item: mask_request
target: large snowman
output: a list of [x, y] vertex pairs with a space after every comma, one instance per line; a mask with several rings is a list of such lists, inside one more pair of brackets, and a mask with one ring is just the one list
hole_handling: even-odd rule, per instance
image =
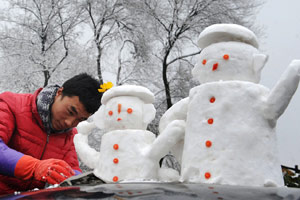
[[[149, 180], [154, 181], [159, 179], [159, 160], [168, 153], [171, 147], [178, 141], [183, 138], [185, 122], [177, 120], [168, 126], [163, 134], [157, 138], [152, 132], [146, 130], [147, 126], [153, 119], [156, 111], [153, 105], [154, 97], [153, 93], [145, 87], [132, 85], [124, 85], [111, 88], [104, 93], [101, 101], [102, 105], [98, 111], [93, 115], [93, 122], [81, 122], [78, 127], [78, 133], [74, 139], [76, 150], [81, 160], [89, 167], [93, 169], [96, 176], [107, 182], [134, 181], [142, 181]], [[105, 133], [101, 139], [100, 153], [88, 145], [88, 136], [95, 127], [105, 130]], [[174, 172], [170, 172], [169, 176], [165, 176], [169, 181], [178, 178], [178, 174], [174, 176]]]
[[259, 53], [257, 39], [253, 32], [242, 26], [231, 24], [216, 24], [206, 28], [199, 36], [198, 44], [202, 51], [198, 59], [198, 63], [192, 71], [193, 76], [202, 84], [191, 89], [189, 96], [171, 107], [160, 120], [160, 129], [161, 133], [172, 120], [186, 120], [186, 125], [184, 142], [178, 143], [174, 153], [181, 163], [181, 180], [185, 182], [193, 182], [237, 185], [258, 186], [284, 186], [283, 179], [277, 152], [276, 134], [275, 130], [277, 119], [282, 115], [298, 86], [300, 71], [300, 60], [292, 61], [274, 88], [270, 90], [259, 83], [261, 70], [267, 60], [267, 56]]

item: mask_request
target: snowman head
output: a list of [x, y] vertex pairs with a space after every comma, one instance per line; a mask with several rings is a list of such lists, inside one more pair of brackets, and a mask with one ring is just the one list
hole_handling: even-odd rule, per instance
[[95, 113], [93, 118], [96, 126], [101, 129], [105, 129], [107, 131], [129, 129], [138, 129], [145, 130], [150, 122], [154, 119], [156, 111], [152, 103], [154, 102], [154, 97], [153, 93], [146, 88], [141, 86], [129, 85], [124, 85], [120, 86], [114, 87], [105, 92], [103, 96], [101, 101], [102, 105], [96, 113]]
[[200, 34], [198, 42], [199, 47], [202, 49], [198, 62], [192, 72], [193, 76], [202, 83], [223, 80], [235, 80], [248, 81], [258, 83], [260, 80], [260, 73], [267, 60], [267, 56], [263, 54], [259, 53], [257, 39], [253, 32], [243, 26], [232, 24], [216, 24], [207, 28]]

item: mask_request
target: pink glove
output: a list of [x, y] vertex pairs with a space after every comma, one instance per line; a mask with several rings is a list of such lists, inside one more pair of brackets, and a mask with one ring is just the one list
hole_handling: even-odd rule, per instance
[[75, 175], [75, 173], [72, 169], [65, 161], [57, 159], [38, 160], [30, 156], [24, 155], [24, 156], [20, 158], [16, 165], [14, 175], [15, 173], [15, 177], [25, 180], [27, 180], [31, 178], [33, 178], [40, 181], [47, 182], [50, 184], [58, 184], [65, 180], [66, 179], [74, 175]]

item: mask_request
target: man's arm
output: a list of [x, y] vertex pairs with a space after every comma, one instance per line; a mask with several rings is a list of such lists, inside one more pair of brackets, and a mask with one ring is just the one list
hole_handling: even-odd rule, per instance
[[57, 184], [74, 175], [75, 174], [69, 165], [65, 162], [61, 160], [55, 159], [39, 160], [30, 156], [21, 153], [10, 148], [4, 143], [2, 139], [0, 139], [0, 173], [7, 176], [14, 177], [24, 180], [27, 180], [33, 178], [40, 181], [47, 182], [51, 184]]
[[12, 135], [15, 128], [15, 119], [13, 114], [7, 103], [3, 101], [0, 98], [0, 137], [5, 144], [7, 144], [9, 141]]
[[52, 184], [60, 183], [67, 178], [75, 174], [74, 173], [70, 166], [65, 162], [61, 160], [53, 159], [42, 160], [42, 161], [17, 151], [7, 146], [13, 133], [15, 126], [15, 119], [13, 114], [10, 108], [5, 102], [0, 99], [0, 174], [12, 177], [15, 177], [23, 180], [27, 180], [32, 178]]
[[6, 145], [9, 141], [12, 135], [13, 131], [15, 127], [15, 119], [13, 114], [7, 103], [3, 101], [0, 98], [0, 173], [4, 175], [10, 176], [14, 176], [14, 171], [16, 164], [18, 161], [24, 154], [21, 153], [10, 148]]
[[10, 148], [5, 144], [1, 138], [0, 139], [0, 174], [13, 177], [14, 175], [14, 170], [19, 159], [25, 155], [21, 153]]

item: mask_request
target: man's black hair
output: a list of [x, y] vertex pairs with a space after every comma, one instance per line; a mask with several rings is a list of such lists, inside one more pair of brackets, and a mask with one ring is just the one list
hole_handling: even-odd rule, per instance
[[91, 114], [95, 113], [97, 111], [101, 104], [101, 100], [102, 94], [98, 90], [100, 87], [100, 82], [89, 75], [85, 73], [84, 73], [77, 75], [68, 80], [62, 85], [63, 89], [62, 93], [64, 97], [65, 96], [71, 97], [73, 96], [77, 96], [79, 97], [79, 101], [83, 104], [87, 112]]

